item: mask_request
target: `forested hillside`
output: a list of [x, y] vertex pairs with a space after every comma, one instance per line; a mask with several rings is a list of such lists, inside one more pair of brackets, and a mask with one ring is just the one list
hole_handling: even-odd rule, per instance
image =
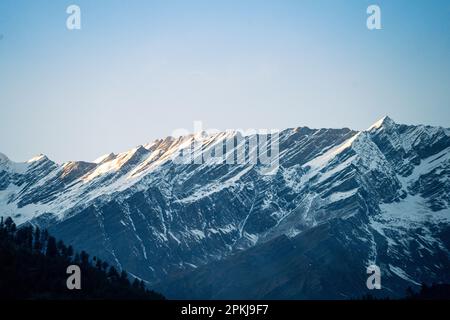
[[[84, 250], [77, 254], [71, 246], [67, 246], [53, 237], [45, 230], [28, 226], [17, 228], [11, 217], [6, 219], [1, 218], [0, 223], [0, 299], [131, 299], [154, 300], [165, 299], [162, 295], [146, 289], [144, 282], [137, 279], [130, 281], [125, 271], [120, 272], [113, 266], [95, 257], [91, 257]], [[81, 289], [69, 290], [66, 284], [67, 278], [71, 275], [66, 273], [68, 265], [78, 265], [81, 270]]]

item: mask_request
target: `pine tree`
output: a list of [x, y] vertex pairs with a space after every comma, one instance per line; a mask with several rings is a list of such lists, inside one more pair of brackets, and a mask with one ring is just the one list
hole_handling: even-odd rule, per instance
[[132, 287], [136, 289], [140, 289], [140, 282], [136, 277], [133, 282]]
[[16, 226], [11, 217], [7, 217], [4, 223], [7, 233], [12, 234], [14, 234], [16, 231]]
[[25, 228], [25, 235], [26, 247], [31, 251], [33, 248], [33, 228], [30, 226]]
[[81, 260], [81, 264], [85, 266], [89, 264], [89, 256], [85, 251], [81, 251], [80, 256]]
[[119, 275], [115, 267], [113, 266], [111, 266], [108, 272], [108, 277], [109, 279], [114, 281], [118, 279], [119, 279]]
[[39, 228], [40, 227], [36, 227], [34, 231], [34, 250], [37, 252], [41, 252], [42, 248], [41, 237], [41, 232]]
[[59, 240], [57, 243], [57, 249], [60, 255], [65, 258], [67, 257], [67, 249], [62, 240]]
[[48, 230], [45, 229], [41, 234], [41, 241], [42, 247], [45, 247], [47, 243], [49, 235]]
[[96, 267], [98, 270], [102, 270], [102, 267], [103, 263], [101, 259], [95, 259], [97, 260], [96, 263]]
[[67, 257], [69, 258], [73, 256], [73, 248], [70, 244], [67, 249]]
[[74, 264], [79, 265], [81, 261], [79, 253], [77, 251], [77, 254], [76, 252], [73, 260]]
[[123, 270], [122, 269], [120, 276], [120, 282], [125, 286], [129, 286], [130, 284], [129, 280], [128, 279], [127, 273]]
[[50, 236], [48, 238], [47, 244], [46, 255], [50, 257], [54, 257], [57, 256], [58, 252], [56, 243], [56, 239], [54, 237]]

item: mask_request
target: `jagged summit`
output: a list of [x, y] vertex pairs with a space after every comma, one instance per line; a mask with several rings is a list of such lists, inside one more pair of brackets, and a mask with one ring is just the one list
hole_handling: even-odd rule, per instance
[[42, 154], [39, 154], [26, 161], [28, 163], [33, 163], [43, 161], [48, 161], [49, 159], [46, 155]]
[[[131, 153], [135, 153], [136, 151], [145, 153], [145, 149], [152, 151], [157, 146], [170, 146], [174, 144], [189, 141], [190, 139], [197, 138], [203, 139], [207, 138], [212, 139], [221, 139], [235, 135], [240, 137], [248, 135], [239, 130], [230, 130], [218, 132], [210, 132], [203, 130], [203, 131], [182, 136], [172, 137], [174, 136], [168, 136], [164, 138], [158, 139], [144, 145], [140, 145], [130, 150], [121, 153], [119, 154]], [[386, 115], [371, 126], [366, 130], [368, 131], [382, 127], [387, 127], [396, 124], [390, 117]], [[118, 155], [112, 152], [101, 156], [92, 161], [85, 161], [88, 162], [97, 164], [101, 164], [115, 159]], [[45, 160], [46, 161], [51, 161], [45, 154], [38, 154], [24, 163], [31, 163]], [[318, 129], [311, 129], [306, 126], [300, 126], [298, 127], [285, 129], [286, 132], [290, 131], [295, 132], [320, 130]], [[11, 161], [4, 153], [0, 153], [0, 161]], [[72, 163], [77, 161], [68, 161]], [[327, 129], [319, 129], [323, 131]]]
[[382, 128], [382, 127], [387, 128], [391, 127], [396, 124], [394, 120], [393, 120], [388, 116], [387, 115], [377, 121], [367, 129], [367, 131], [376, 130]]
[[116, 156], [113, 152], [109, 153], [99, 157], [93, 161], [93, 163], [100, 164], [106, 162], [115, 158]]

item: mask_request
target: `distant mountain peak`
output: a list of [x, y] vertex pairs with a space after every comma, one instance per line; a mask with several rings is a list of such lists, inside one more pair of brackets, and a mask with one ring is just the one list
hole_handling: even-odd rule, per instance
[[35, 156], [27, 161], [27, 163], [32, 163], [36, 162], [45, 161], [49, 160], [47, 156], [43, 154], [39, 154]]
[[0, 151], [0, 163], [8, 162], [10, 161], [8, 157], [2, 153]]
[[7, 156], [2, 153], [0, 153], [0, 168], [4, 167], [2, 168], [8, 167], [11, 161], [10, 160]]
[[93, 161], [93, 163], [100, 164], [111, 160], [115, 158], [116, 156], [113, 152], [109, 153], [99, 157]]
[[367, 129], [367, 131], [376, 130], [382, 128], [388, 128], [396, 124], [394, 120], [393, 120], [388, 116], [387, 115], [377, 121]]
[[140, 145], [136, 147], [133, 150], [134, 152], [139, 153], [147, 153], [150, 151], [143, 146], [144, 145]]

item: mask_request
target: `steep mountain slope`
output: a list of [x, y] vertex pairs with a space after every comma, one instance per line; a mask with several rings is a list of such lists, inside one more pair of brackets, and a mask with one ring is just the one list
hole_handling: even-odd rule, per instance
[[[335, 299], [360, 297], [368, 292], [365, 283], [367, 278], [366, 267], [373, 263], [381, 267], [383, 290], [377, 294], [394, 297], [404, 295], [404, 290], [409, 286], [418, 286], [421, 282], [450, 281], [450, 213], [448, 197], [449, 188], [450, 149], [449, 130], [440, 128], [398, 125], [388, 118], [384, 118], [366, 131], [358, 133], [343, 144], [302, 165], [307, 170], [303, 173], [298, 193], [300, 199], [310, 199], [307, 205], [301, 205], [270, 231], [282, 228], [290, 238], [283, 236], [227, 258], [200, 268], [193, 272], [176, 275], [156, 286], [170, 297], [181, 298], [266, 298], [309, 299], [326, 298]], [[300, 221], [309, 226], [293, 233], [292, 227]], [[300, 210], [301, 215], [295, 215], [296, 210]]]
[[[308, 279], [293, 271], [306, 269], [305, 255], [319, 267], [313, 269], [318, 282], [333, 278], [330, 272], [337, 269], [348, 272], [343, 279], [353, 274], [365, 273], [365, 266], [374, 263], [380, 265], [390, 282], [387, 288], [393, 293], [402, 294], [405, 286], [428, 280], [442, 280], [449, 274], [450, 174], [450, 130], [436, 127], [399, 125], [386, 117], [365, 131], [358, 132], [347, 129], [319, 129], [299, 128], [283, 130], [279, 135], [279, 170], [273, 175], [266, 175], [261, 164], [233, 164], [206, 162], [199, 164], [179, 164], [174, 160], [180, 150], [189, 149], [196, 136], [163, 139], [118, 155], [110, 154], [91, 162], [73, 162], [57, 165], [42, 155], [23, 164], [13, 163], [4, 156], [0, 158], [0, 209], [17, 220], [47, 226], [53, 234], [78, 248], [87, 250], [121, 266], [152, 283], [163, 282], [169, 296], [186, 297], [182, 283], [199, 284], [199, 276], [206, 285], [193, 295], [200, 297], [237, 297], [244, 293], [254, 297], [319, 297], [329, 285], [309, 285], [297, 286], [289, 281], [294, 275], [302, 281]], [[235, 274], [255, 270], [235, 267], [255, 255], [271, 260], [286, 242], [285, 257], [260, 266], [263, 278], [248, 277], [249, 287], [259, 283], [257, 291], [250, 291], [236, 285], [234, 290], [204, 291], [215, 286], [210, 276], [214, 266], [223, 271], [231, 286], [236, 281]], [[222, 145], [226, 139], [234, 139], [234, 157], [242, 139], [238, 131], [203, 136], [201, 143], [203, 149]], [[272, 274], [281, 274], [292, 289], [267, 284]], [[352, 295], [341, 288], [327, 291], [333, 297], [347, 297]], [[298, 264], [302, 267], [291, 269], [284, 266]], [[311, 256], [311, 252], [323, 252], [323, 256]], [[325, 244], [335, 243], [335, 251]], [[340, 261], [349, 267], [337, 267]], [[360, 280], [354, 287], [364, 287]], [[198, 268], [187, 276], [184, 272]]]

